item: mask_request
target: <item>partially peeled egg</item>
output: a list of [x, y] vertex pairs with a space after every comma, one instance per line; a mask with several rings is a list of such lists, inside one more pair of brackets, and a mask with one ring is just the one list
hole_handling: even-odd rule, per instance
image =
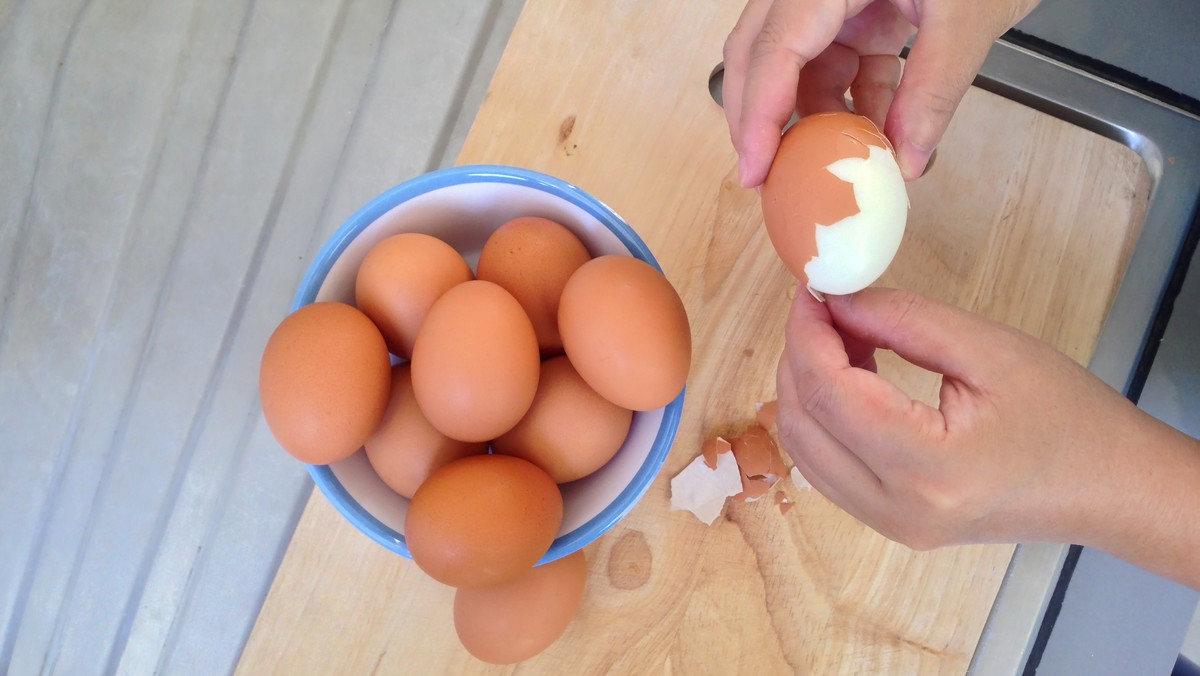
[[846, 111], [805, 116], [785, 132], [761, 192], [764, 220], [772, 243], [787, 268], [818, 297], [822, 294], [849, 294], [867, 287], [882, 275], [899, 249], [905, 227], [909, 205], [905, 184], [889, 140], [869, 119]]

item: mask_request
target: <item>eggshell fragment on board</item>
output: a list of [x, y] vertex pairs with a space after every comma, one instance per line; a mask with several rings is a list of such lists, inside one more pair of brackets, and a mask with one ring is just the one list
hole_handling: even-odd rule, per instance
[[706, 465], [711, 469], [717, 469], [717, 459], [719, 454], [732, 451], [732, 446], [730, 442], [719, 436], [706, 440], [702, 445], [702, 456]]
[[791, 480], [798, 490], [811, 490], [813, 487], [811, 483], [807, 480], [796, 466], [793, 466], [790, 471], [790, 478]]
[[815, 294], [849, 294], [867, 287], [880, 277], [895, 256], [902, 239], [909, 206], [906, 187], [889, 141], [869, 119], [845, 111], [805, 116], [785, 133], [762, 188], [763, 217], [772, 243], [787, 268]]
[[769, 402], [759, 402], [756, 406], [756, 419], [758, 424], [773, 434], [776, 434], [778, 407], [778, 401], [771, 401]]
[[786, 471], [777, 445], [765, 428], [759, 425], [750, 425], [744, 433], [730, 441], [732, 451], [744, 476], [748, 478], [759, 477], [781, 477]]
[[786, 515], [795, 504], [782, 492], [777, 492], [775, 495], [775, 503], [779, 508], [781, 515]]
[[707, 525], [711, 525], [720, 515], [727, 498], [742, 492], [742, 477], [732, 452], [725, 451], [717, 454], [716, 468], [712, 469], [706, 463], [703, 455], [699, 455], [683, 470], [671, 480], [671, 511], [688, 510]]
[[455, 595], [453, 613], [456, 632], [464, 648], [479, 660], [494, 664], [510, 664], [526, 660], [544, 651], [564, 633], [581, 605], [584, 596], [587, 574], [587, 564], [582, 551], [577, 551], [560, 559], [533, 568], [514, 580], [500, 585], [475, 589], [458, 589]]

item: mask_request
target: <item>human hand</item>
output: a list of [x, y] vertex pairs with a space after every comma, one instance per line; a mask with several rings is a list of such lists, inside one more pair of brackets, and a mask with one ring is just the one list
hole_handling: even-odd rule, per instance
[[[945, 131], [956, 108], [980, 68], [992, 43], [1036, 6], [1038, 0], [994, 0], [971, 2], [952, 0], [750, 0], [724, 46], [723, 102], [733, 144], [739, 155], [739, 176], [745, 188], [762, 184], [779, 144], [780, 133], [794, 112], [802, 115], [846, 109], [844, 94], [849, 88], [857, 112], [875, 121], [893, 143], [904, 179], [918, 179]], [[898, 54], [918, 26], [917, 35], [902, 73]]]
[[[786, 328], [786, 346], [778, 368], [779, 428], [782, 443], [802, 473], [818, 491], [885, 536], [919, 549], [971, 542], [1059, 541], [1094, 546], [1200, 588], [1200, 444], [1149, 417], [1070, 359], [1028, 335], [960, 309], [900, 291], [870, 288], [850, 296], [830, 296], [824, 305], [805, 293], [796, 294]], [[943, 374], [938, 407], [914, 401], [874, 371], [874, 348], [884, 348], [921, 367]]]

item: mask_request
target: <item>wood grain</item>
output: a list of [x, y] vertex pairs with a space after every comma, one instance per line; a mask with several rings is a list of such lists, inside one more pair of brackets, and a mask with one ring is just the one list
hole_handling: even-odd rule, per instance
[[[529, 0], [460, 157], [460, 163], [493, 162], [534, 168], [573, 181], [613, 207], [642, 234], [683, 298], [693, 324], [694, 358], [682, 426], [663, 473], [633, 512], [586, 552], [592, 574], [582, 609], [559, 643], [519, 667], [486, 667], [459, 648], [451, 623], [451, 591], [428, 580], [409, 562], [388, 554], [346, 524], [320, 495], [313, 495], [243, 656], [242, 673], [500, 673], [643, 674], [815, 673], [962, 674], [970, 659], [1012, 551], [1011, 545], [955, 547], [921, 554], [882, 538], [816, 494], [785, 487], [797, 506], [783, 516], [772, 500], [729, 505], [724, 518], [707, 528], [687, 513], [669, 512], [669, 479], [694, 457], [706, 435], [736, 430], [753, 420], [755, 402], [771, 399], [785, 313], [795, 283], [770, 249], [755, 192], [740, 189], [723, 116], [706, 87], [738, 8], [727, 2]], [[912, 209], [904, 245], [883, 283], [932, 295], [1025, 329], [1086, 363], [1142, 218], [1150, 183], [1136, 155], [1122, 146], [988, 93], [972, 90], [962, 105], [931, 174], [910, 186]], [[891, 357], [880, 368], [916, 396], [935, 403], [937, 378]]]

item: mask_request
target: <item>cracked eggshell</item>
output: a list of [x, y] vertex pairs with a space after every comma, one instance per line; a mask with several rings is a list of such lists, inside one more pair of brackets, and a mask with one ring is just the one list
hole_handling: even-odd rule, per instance
[[813, 488], [812, 484], [807, 480], [796, 466], [793, 466], [790, 471], [790, 478], [798, 490], [809, 490]]
[[721, 453], [731, 452], [732, 448], [730, 442], [719, 436], [706, 440], [702, 445], [702, 456], [706, 465], [711, 469], [717, 469], [718, 457]]
[[704, 455], [699, 455], [683, 470], [671, 480], [671, 511], [685, 510], [689, 511], [707, 525], [711, 525], [720, 515], [726, 499], [743, 491], [741, 472], [732, 453], [727, 451], [717, 454], [716, 468], [712, 469], [706, 464]]
[[762, 189], [763, 216], [771, 240], [786, 267], [815, 294], [849, 294], [867, 287], [883, 274], [899, 248], [907, 219], [908, 201], [905, 184], [889, 141], [869, 119], [846, 111], [811, 115], [801, 119], [785, 133]]
[[747, 478], [762, 477], [780, 477], [786, 472], [778, 447], [766, 429], [759, 425], [750, 425], [744, 433], [730, 441], [732, 451], [743, 475]]

